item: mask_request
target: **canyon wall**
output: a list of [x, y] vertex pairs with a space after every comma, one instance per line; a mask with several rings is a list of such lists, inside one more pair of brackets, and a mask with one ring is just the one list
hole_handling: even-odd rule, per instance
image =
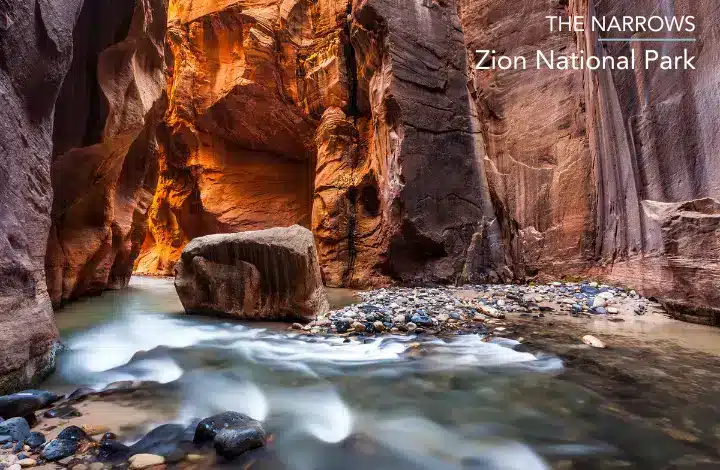
[[50, 180], [50, 166], [52, 147], [53, 115], [55, 100], [72, 56], [72, 31], [81, 6], [80, 0], [57, 2], [39, 0], [35, 2], [0, 2], [0, 337], [3, 343], [0, 358], [0, 394], [29, 385], [32, 381], [45, 375], [53, 368], [57, 344], [57, 333], [46, 285], [44, 261], [53, 195]]
[[159, 185], [150, 210], [149, 229], [135, 272], [170, 275], [181, 251], [191, 238], [210, 233], [250, 230], [298, 223], [312, 228], [316, 236], [326, 284], [365, 287], [391, 282], [455, 282], [464, 275], [477, 279], [511, 278], [502, 250], [500, 230], [488, 192], [483, 165], [483, 146], [475, 108], [467, 89], [467, 57], [455, 5], [416, 1], [400, 6], [394, 2], [285, 0], [208, 2], [179, 0], [170, 3], [168, 37], [172, 59], [168, 89], [169, 106], [162, 132]]
[[[503, 203], [516, 223], [521, 247], [516, 261], [528, 276], [553, 277], [572, 275], [593, 276], [624, 284], [661, 299], [670, 311], [691, 321], [720, 324], [720, 295], [714, 287], [720, 279], [720, 208], [718, 141], [720, 97], [718, 59], [720, 53], [719, 28], [715, 21], [717, 6], [711, 1], [661, 3], [651, 0], [637, 2], [572, 0], [532, 1], [460, 1], [459, 9], [469, 54], [488, 49], [503, 55], [522, 55], [528, 58], [528, 70], [476, 70], [473, 84], [487, 144], [487, 166], [492, 195]], [[550, 33], [547, 15], [581, 15], [589, 25], [591, 17], [694, 15], [697, 19], [696, 43], [645, 45], [668, 55], [682, 55], [684, 49], [698, 57], [697, 71], [665, 70], [653, 66], [648, 70], [536, 70], [534, 55], [539, 48], [547, 53], [625, 56], [631, 52], [629, 42], [599, 43], [598, 33]], [[634, 51], [642, 58], [645, 47], [633, 42]]]
[[53, 139], [52, 183], [55, 195], [52, 208], [52, 226], [48, 243], [46, 266], [49, 292], [54, 305], [80, 296], [99, 293], [109, 288], [121, 288], [128, 284], [134, 261], [144, 237], [147, 209], [151, 201], [156, 179], [155, 128], [162, 117], [165, 82], [164, 45], [166, 25], [166, 0], [140, 0], [125, 2], [98, 0], [85, 2], [73, 34], [74, 57], [57, 101]]

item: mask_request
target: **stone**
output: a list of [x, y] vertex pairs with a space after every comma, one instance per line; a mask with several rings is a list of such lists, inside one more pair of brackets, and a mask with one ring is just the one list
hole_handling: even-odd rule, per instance
[[58, 400], [61, 397], [49, 391], [33, 390], [25, 390], [25, 391], [5, 396], [0, 397], [0, 416], [6, 419], [14, 417], [24, 417]]
[[303, 330], [304, 328], [304, 326], [302, 324], [298, 323], [293, 323], [292, 325], [292, 329], [297, 330]]
[[74, 439], [55, 439], [48, 442], [42, 450], [41, 455], [42, 458], [49, 461], [57, 461], [65, 458], [74, 455], [79, 446], [79, 441]]
[[608, 311], [603, 307], [594, 307], [590, 309], [592, 313], [598, 315], [604, 315], [608, 314]]
[[88, 470], [88, 466], [85, 464], [77, 464], [72, 467], [71, 470]]
[[51, 409], [42, 414], [45, 418], [50, 418], [69, 419], [70, 418], [82, 416], [82, 414], [75, 408], [69, 405], [65, 405], [55, 408]]
[[65, 428], [58, 434], [57, 439], [62, 440], [69, 440], [76, 441], [89, 440], [90, 438], [83, 428], [73, 425]]
[[105, 434], [109, 432], [109, 427], [102, 425], [82, 424], [81, 429], [89, 436], [94, 436], [102, 434]]
[[14, 463], [6, 468], [6, 470], [21, 470], [21, 465], [17, 463]]
[[373, 327], [376, 332], [382, 332], [386, 329], [384, 324], [380, 321], [377, 321], [373, 323]]
[[89, 470], [102, 470], [106, 467], [105, 466], [103, 463], [99, 462], [94, 462], [89, 465]]
[[337, 332], [342, 334], [346, 333], [350, 330], [351, 326], [351, 325], [350, 321], [344, 320], [340, 320], [335, 323], [335, 324]]
[[241, 455], [250, 450], [261, 447], [265, 444], [266, 433], [258, 423], [245, 426], [234, 426], [219, 431], [214, 440], [214, 447], [218, 455], [228, 459], [232, 459]]
[[410, 317], [410, 322], [417, 326], [424, 327], [433, 326], [433, 322], [431, 318], [427, 315], [423, 314], [415, 314]]
[[246, 320], [276, 320], [294, 318], [310, 321], [329, 310], [329, 305], [321, 277], [313, 236], [309, 230], [296, 225], [288, 228], [277, 228], [223, 235], [212, 235], [194, 239], [187, 245], [177, 266], [175, 283], [178, 294], [187, 312], [196, 314], [219, 313]]
[[619, 309], [615, 307], [608, 307], [607, 310], [608, 313], [611, 314], [617, 314], [619, 313]]
[[114, 440], [102, 440], [97, 451], [97, 458], [100, 462], [117, 463], [125, 462], [131, 456], [131, 449], [128, 447]]
[[590, 346], [594, 348], [604, 348], [606, 347], [604, 343], [600, 340], [594, 336], [590, 335], [585, 335], [582, 339], [583, 343]]
[[16, 417], [14, 418], [8, 419], [0, 423], [0, 435], [7, 435], [11, 437], [12, 441], [24, 441], [30, 434], [30, 426], [25, 418]]
[[418, 329], [418, 325], [412, 322], [408, 322], [405, 326], [408, 332], [412, 332]]
[[9, 435], [0, 435], [0, 444], [5, 444], [12, 441], [12, 437]]
[[194, 433], [193, 442], [196, 444], [202, 444], [213, 441], [217, 433], [221, 430], [230, 427], [241, 427], [259, 423], [255, 420], [244, 414], [230, 411], [228, 411], [203, 419], [198, 423]]
[[185, 449], [189, 449], [188, 444], [192, 444], [194, 435], [186, 433], [186, 427], [178, 424], [166, 424], [155, 428], [149, 432], [138, 442], [130, 446], [131, 453], [136, 454], [153, 454], [163, 456], [166, 460], [171, 461], [178, 456], [181, 461], [185, 454]]
[[46, 441], [46, 437], [42, 433], [38, 432], [31, 432], [25, 440], [25, 442], [31, 449], [35, 449], [43, 445]]
[[35, 466], [37, 463], [37, 461], [31, 458], [25, 458], [23, 459], [18, 461], [17, 464], [24, 468], [29, 467]]
[[165, 458], [161, 456], [157, 455], [149, 454], [137, 454], [130, 457], [129, 462], [129, 468], [132, 470], [138, 470], [154, 466], [161, 465], [165, 463]]
[[360, 333], [365, 332], [366, 332], [367, 328], [363, 323], [357, 322], [353, 322], [352, 326], [351, 324], [353, 331]]

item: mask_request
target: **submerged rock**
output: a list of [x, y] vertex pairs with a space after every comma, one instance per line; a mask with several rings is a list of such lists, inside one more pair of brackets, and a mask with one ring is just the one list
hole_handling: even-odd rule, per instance
[[243, 319], [258, 320], [297, 318], [308, 320], [328, 311], [329, 305], [322, 282], [316, 249], [312, 233], [303, 227], [295, 226], [287, 228], [275, 228], [266, 230], [207, 236], [194, 239], [187, 245], [176, 268], [175, 286], [187, 313], [206, 314], [224, 314]]
[[88, 440], [90, 439], [89, 435], [82, 428], [72, 425], [74, 426], [69, 426], [62, 430], [58, 435], [57, 439], [64, 440], [78, 441]]

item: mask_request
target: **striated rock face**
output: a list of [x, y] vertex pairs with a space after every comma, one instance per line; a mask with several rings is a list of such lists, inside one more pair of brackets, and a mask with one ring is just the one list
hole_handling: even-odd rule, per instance
[[24, 387], [52, 371], [57, 343], [57, 334], [47, 290], [43, 267], [52, 201], [50, 173], [54, 103], [72, 55], [72, 32], [81, 4], [79, 0], [0, 3], [0, 337], [3, 341], [0, 356], [0, 394]]
[[134, 261], [144, 237], [147, 211], [154, 191], [156, 168], [154, 129], [163, 111], [162, 95], [165, 85], [164, 64], [165, 0], [140, 0], [125, 2], [100, 0], [85, 3], [74, 31], [74, 59], [58, 99], [55, 119], [52, 178], [55, 193], [52, 212], [53, 225], [48, 243], [46, 265], [50, 295], [55, 305], [69, 299], [127, 285]]
[[[473, 85], [487, 145], [487, 168], [493, 200], [504, 206], [516, 224], [519, 244], [513, 252], [517, 273], [523, 267], [528, 275], [554, 276], [570, 274], [595, 275], [627, 284], [661, 300], [676, 313], [681, 311], [696, 321], [718, 324], [719, 293], [710, 286], [720, 280], [720, 264], [714, 253], [717, 235], [716, 204], [720, 200], [718, 142], [720, 91], [716, 85], [720, 53], [714, 1], [691, 2], [621, 1], [560, 0], [545, 2], [460, 0], [460, 15], [470, 56], [478, 49], [494, 49], [503, 54], [533, 57], [537, 49], [565, 54], [582, 51], [591, 55], [629, 55], [628, 43], [599, 44], [596, 33], [550, 33], [545, 16], [566, 14], [591, 16], [694, 15], [698, 21], [697, 44], [663, 45], [661, 53], [681, 56], [684, 48], [698, 57], [697, 71], [665, 71], [655, 68], [645, 71], [558, 71], [533, 69], [518, 71], [475, 71]], [[639, 56], [644, 55], [644, 46], [632, 44]]]
[[150, 212], [150, 230], [136, 267], [139, 273], [169, 274], [188, 240], [204, 234], [300, 224], [311, 227], [316, 234], [325, 282], [329, 285], [366, 286], [385, 284], [394, 279], [410, 282], [453, 282], [463, 278], [479, 280], [509, 278], [499, 224], [489, 194], [484, 172], [482, 136], [467, 85], [468, 64], [455, 4], [414, 1], [402, 6], [386, 1], [357, 1], [353, 3], [325, 0], [190, 2], [177, 0], [170, 5], [168, 38], [172, 52], [169, 104], [162, 144], [159, 185]]
[[[661, 70], [659, 66], [637, 72], [617, 70], [585, 74], [585, 91], [588, 108], [589, 135], [594, 153], [597, 200], [597, 228], [594, 247], [596, 259], [607, 265], [604, 273], [607, 277], [641, 286], [646, 294], [656, 296], [673, 312], [682, 314], [696, 321], [720, 325], [720, 292], [712, 286], [720, 282], [720, 260], [717, 256], [717, 209], [720, 199], [720, 90], [716, 84], [720, 75], [720, 43], [717, 39], [720, 31], [717, 21], [717, 2], [705, 0], [689, 3], [669, 0], [658, 7], [657, 2], [646, 0], [635, 2], [575, 2], [571, 6], [576, 13], [586, 15], [639, 15], [651, 11], [655, 14], [670, 16], [691, 15], [697, 18], [696, 44], [664, 44], [661, 48], [636, 43], [632, 46], [640, 57], [647, 48], [655, 48], [665, 55], [682, 55], [684, 50], [697, 57], [697, 70]], [[577, 41], [585, 50], [597, 52], [599, 47], [592, 33]], [[630, 53], [629, 44], [608, 45], [604, 52], [616, 56]]]
[[223, 235], [213, 235], [197, 238], [187, 245], [178, 264], [175, 284], [182, 303], [188, 313], [201, 314], [223, 314], [246, 320], [261, 320], [294, 319], [311, 320], [330, 309], [322, 281], [312, 232], [298, 225], [288, 228], [280, 228]]
[[150, 212], [150, 230], [136, 268], [141, 273], [170, 274], [185, 244], [194, 237], [212, 233], [260, 229], [297, 223], [308, 226], [310, 221], [314, 164], [314, 130], [324, 108], [333, 105], [343, 107], [348, 101], [341, 39], [347, 6], [341, 1], [234, 1], [210, 2], [177, 0], [170, 3], [168, 39], [172, 62], [168, 87], [170, 99], [161, 147], [159, 184]]

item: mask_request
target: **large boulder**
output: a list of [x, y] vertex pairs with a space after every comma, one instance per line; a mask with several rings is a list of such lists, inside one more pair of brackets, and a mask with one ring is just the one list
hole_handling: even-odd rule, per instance
[[328, 311], [329, 305], [322, 281], [313, 235], [308, 229], [296, 225], [288, 228], [280, 228], [231, 234], [211, 235], [194, 239], [186, 247], [176, 268], [175, 286], [186, 311], [192, 314], [221, 314], [247, 320], [313, 319], [318, 315]]

